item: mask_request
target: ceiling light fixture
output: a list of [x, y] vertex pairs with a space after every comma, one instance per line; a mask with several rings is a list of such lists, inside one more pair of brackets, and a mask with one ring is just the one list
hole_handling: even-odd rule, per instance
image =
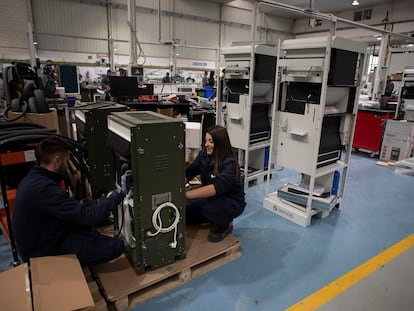
[[359, 5], [359, 1], [357, 0], [353, 0], [352, 5], [354, 6], [358, 6]]

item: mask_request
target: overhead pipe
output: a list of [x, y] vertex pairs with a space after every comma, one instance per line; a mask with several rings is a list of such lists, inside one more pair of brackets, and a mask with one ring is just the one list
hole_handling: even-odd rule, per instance
[[134, 0], [128, 0], [128, 25], [130, 28], [130, 62], [129, 60], [130, 65], [138, 64], [137, 63], [137, 57], [136, 26], [136, 1]]
[[309, 9], [313, 11], [314, 9], [314, 0], [310, 0]]
[[34, 69], [36, 66], [36, 50], [34, 42], [33, 29], [33, 14], [32, 9], [31, 0], [26, 0], [27, 13], [28, 21], [28, 42], [30, 55], [31, 65]]
[[[176, 38], [174, 38], [175, 30], [174, 18], [171, 14], [169, 19], [170, 27], [170, 32], [169, 37], [171, 38], [171, 42], [172, 42], [170, 51], [171, 55], [171, 63], [170, 61], [171, 66], [170, 70], [173, 77], [177, 77], [177, 59]], [[170, 1], [170, 12], [174, 12], [174, 1]]]
[[383, 74], [383, 68], [386, 68], [387, 57], [388, 57], [387, 53], [389, 42], [390, 37], [389, 34], [383, 34], [382, 38], [379, 51], [378, 62], [377, 70], [375, 71], [374, 82], [372, 93], [372, 99], [375, 100], [379, 99], [380, 94], [382, 94], [385, 89], [385, 82]]
[[158, 42], [161, 43], [161, 0], [158, 0]]
[[349, 24], [358, 28], [361, 28], [384, 34], [387, 34], [410, 40], [413, 40], [410, 36], [399, 34], [385, 29], [381, 29], [371, 26], [338, 17], [332, 14], [321, 13], [313, 11], [313, 8], [305, 9], [273, 1], [269, 0], [263, 0], [255, 3], [255, 7], [253, 13], [252, 36], [252, 41], [256, 40], [255, 39], [256, 27], [257, 20], [256, 16], [261, 5], [266, 5], [282, 9], [293, 13], [297, 13], [312, 17], [330, 21], [335, 23], [340, 22], [344, 23]]
[[109, 63], [111, 71], [115, 71], [114, 58], [114, 43], [112, 35], [112, 5], [111, 1], [107, 0], [106, 6], [107, 16], [107, 27], [108, 47]]

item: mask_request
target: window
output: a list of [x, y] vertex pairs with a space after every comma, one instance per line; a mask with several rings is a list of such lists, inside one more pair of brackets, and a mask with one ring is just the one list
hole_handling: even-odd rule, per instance
[[[378, 66], [378, 62], [379, 58], [378, 56], [370, 55], [369, 62], [367, 68], [367, 74], [373, 73], [375, 68]], [[373, 81], [372, 79], [371, 81]]]
[[362, 13], [362, 20], [367, 20], [371, 19], [372, 11], [372, 9], [365, 9], [367, 10], [363, 10]]
[[371, 19], [372, 13], [372, 9], [364, 9], [366, 10], [358, 11], [354, 12], [354, 21], [369, 20]]

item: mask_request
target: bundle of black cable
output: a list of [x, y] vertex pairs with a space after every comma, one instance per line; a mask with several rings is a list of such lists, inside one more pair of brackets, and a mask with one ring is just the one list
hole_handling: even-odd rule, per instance
[[[50, 112], [49, 105], [46, 100], [44, 94], [43, 90], [37, 89], [32, 81], [26, 81], [23, 88], [22, 92], [21, 97], [12, 98], [10, 103], [5, 110], [4, 115], [5, 120], [10, 122], [15, 121], [21, 118], [27, 113], [46, 113]], [[21, 113], [17, 117], [13, 118], [9, 118], [9, 111]]]

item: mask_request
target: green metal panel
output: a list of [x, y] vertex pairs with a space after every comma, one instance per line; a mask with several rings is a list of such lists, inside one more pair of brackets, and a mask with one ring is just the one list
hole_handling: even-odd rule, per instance
[[110, 190], [115, 188], [114, 157], [110, 147], [108, 135], [107, 122], [107, 115], [113, 112], [125, 111], [128, 107], [112, 102], [100, 102], [81, 106], [80, 109], [84, 112], [85, 118], [85, 133], [87, 149], [89, 172], [88, 176], [92, 192], [92, 198], [94, 199], [99, 197]]
[[[111, 119], [114, 115], [120, 118], [117, 120], [130, 128], [131, 141], [130, 146], [132, 169], [133, 191], [133, 221], [122, 225], [132, 225], [135, 245], [126, 244], [127, 254], [136, 272], [140, 273], [166, 265], [175, 261], [175, 259], [185, 257], [185, 165], [185, 127], [182, 121], [151, 112], [127, 112], [111, 114]], [[176, 206], [178, 213], [171, 207], [167, 206], [159, 210], [162, 228], [169, 228], [179, 216], [177, 228], [170, 231], [152, 236], [147, 234], [157, 232], [153, 222], [153, 216], [158, 206], [166, 202], [170, 202]], [[171, 247], [171, 242], [177, 241], [176, 247]], [[115, 226], [119, 228], [120, 218]]]

